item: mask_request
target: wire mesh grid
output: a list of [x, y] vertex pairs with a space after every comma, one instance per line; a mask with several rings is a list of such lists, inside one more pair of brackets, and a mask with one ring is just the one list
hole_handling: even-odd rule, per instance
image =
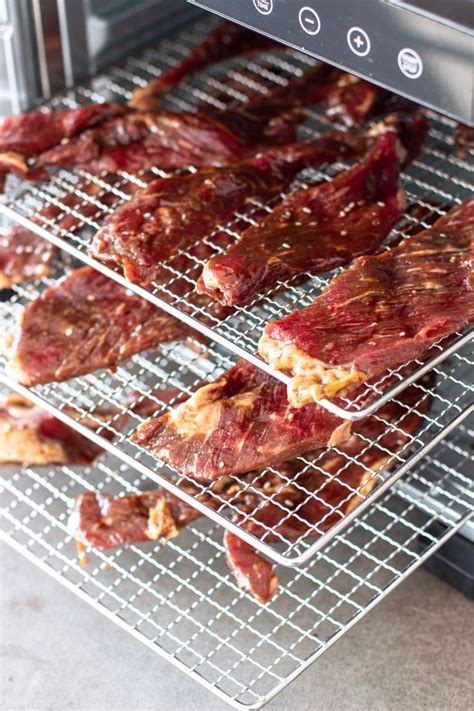
[[[317, 276], [308, 274], [281, 282], [278, 286], [248, 305], [225, 311], [196, 295], [195, 286], [206, 259], [225, 250], [247, 226], [254, 224], [273, 207], [253, 201], [247, 211], [235, 214], [234, 218], [188, 250], [179, 252], [162, 264], [160, 281], [147, 288], [129, 284], [130, 288], [153, 303], [169, 311], [240, 357], [244, 357], [286, 383], [288, 376], [271, 368], [255, 354], [259, 337], [268, 322], [309, 304], [328, 283], [334, 273]], [[10, 200], [0, 207], [0, 211], [27, 226], [123, 284], [125, 278], [87, 255], [88, 247], [103, 218], [116, 206], [129, 199], [134, 191], [145, 186], [151, 177], [170, 175], [158, 169], [133, 175], [123, 172], [113, 175], [94, 176], [84, 170], [72, 171], [60, 169], [47, 182], [12, 187]], [[455, 156], [452, 145], [453, 121], [429, 112], [431, 127], [423, 152], [405, 172], [402, 180], [410, 206], [400, 223], [388, 237], [387, 244], [426, 225], [471, 194], [474, 165]], [[163, 106], [171, 110], [191, 110], [202, 104], [220, 108], [276, 84], [281, 85], [313, 63], [310, 58], [292, 49], [283, 49], [258, 56], [242, 57], [215, 66], [184, 83], [164, 99]], [[157, 49], [150, 49], [67, 93], [56, 97], [49, 104], [55, 108], [68, 107], [106, 99], [129, 99], [134, 88], [141, 86], [185, 55], [214, 22], [205, 21], [193, 25], [173, 38], [162, 41]], [[359, 419], [373, 413], [382, 404], [401, 391], [409, 382], [402, 367], [366, 387], [372, 392], [362, 392], [358, 398], [342, 399], [341, 405], [325, 400], [321, 401], [322, 406], [347, 419]], [[433, 348], [427, 363], [419, 364], [411, 379], [417, 377], [462, 345], [467, 337], [459, 337], [448, 345], [446, 341]], [[338, 162], [320, 170], [307, 170], [290, 186], [290, 190], [321, 180], [328, 180], [348, 164]], [[314, 109], [300, 127], [300, 139], [317, 137], [328, 129], [328, 120]], [[65, 226], [64, 218], [77, 218], [78, 224]]]
[[[159, 350], [139, 354], [119, 364], [114, 374], [104, 370], [60, 383], [53, 383], [28, 390], [14, 382], [8, 373], [5, 357], [0, 355], [0, 380], [35, 402], [98, 443], [126, 464], [179, 496], [216, 522], [232, 531], [275, 561], [287, 567], [297, 566], [310, 559], [452, 429], [472, 411], [472, 355], [466, 346], [438, 365], [429, 376], [419, 381], [362, 425], [355, 425], [356, 434], [347, 444], [308, 454], [280, 467], [270, 467], [247, 474], [222, 477], [213, 483], [194, 481], [153, 458], [130, 438], [140, 423], [153, 414], [162, 414], [204, 383], [213, 381], [235, 363], [233, 356], [215, 344], [189, 340], [161, 345]], [[37, 282], [15, 287], [15, 295], [0, 305], [0, 333], [13, 332], [22, 309], [37, 297], [46, 286], [56, 283], [58, 276], [69, 273], [74, 267], [74, 261], [66, 252], [56, 263], [50, 275]], [[98, 424], [94, 433], [84, 424], [83, 417]]]
[[[0, 483], [2, 506], [2, 536], [15, 548], [145, 644], [235, 707], [261, 707], [297, 676], [460, 527], [472, 520], [474, 497], [470, 447], [474, 423], [471, 418], [448, 435], [406, 479], [424, 493], [414, 501], [409, 494], [391, 490], [301, 571], [279, 570], [280, 586], [273, 600], [264, 606], [238, 588], [227, 566], [219, 528], [204, 517], [183, 529], [177, 539], [118, 548], [107, 552], [87, 550], [87, 566], [80, 565], [75, 545], [67, 529], [68, 513], [76, 496], [86, 490], [115, 494], [147, 490], [152, 483], [109, 454], [101, 456], [92, 467], [70, 467], [2, 469]], [[441, 513], [433, 506], [429, 495], [434, 489], [444, 502]], [[436, 520], [444, 524], [440, 529], [431, 527]]]

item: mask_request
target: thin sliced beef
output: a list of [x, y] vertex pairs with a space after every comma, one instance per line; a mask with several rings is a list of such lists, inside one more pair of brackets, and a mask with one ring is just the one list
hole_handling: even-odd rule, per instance
[[258, 151], [261, 145], [285, 143], [295, 139], [295, 123], [303, 116], [297, 107], [310, 105], [320, 100], [327, 92], [332, 83], [333, 70], [317, 65], [299, 77], [290, 80], [286, 86], [272, 89], [263, 96], [255, 97], [239, 108], [202, 113], [176, 113], [165, 111], [157, 113], [131, 113], [111, 120], [43, 153], [37, 161], [37, 167], [59, 166], [80, 167], [92, 172], [125, 170], [131, 172], [153, 167], [173, 169], [189, 166], [204, 167], [228, 165]]
[[[48, 274], [57, 250], [55, 245], [21, 224], [17, 224], [5, 235], [0, 236], [0, 288], [8, 288], [15, 284], [42, 278]], [[101, 209], [94, 204], [94, 198], [102, 190], [98, 185], [91, 183], [83, 187], [81, 192], [90, 196], [91, 201], [87, 202], [84, 198], [74, 193], [67, 194], [61, 201], [64, 207], [60, 207], [53, 204], [48, 205], [30, 218], [33, 222], [43, 227], [47, 226], [48, 221], [57, 221], [57, 226], [62, 230], [73, 231], [81, 227], [84, 223], [83, 218], [93, 218]], [[71, 209], [71, 213], [65, 212], [65, 209]], [[101, 198], [107, 202], [107, 196]]]
[[17, 224], [5, 235], [0, 235], [0, 289], [9, 288], [15, 284], [30, 280], [40, 279], [49, 273], [50, 266], [56, 252], [56, 247], [47, 240], [42, 238], [22, 225]]
[[128, 103], [132, 108], [142, 111], [156, 111], [159, 106], [159, 100], [161, 96], [172, 89], [182, 81], [194, 73], [214, 63], [236, 56], [252, 52], [265, 51], [279, 45], [276, 41], [234, 23], [226, 21], [221, 23], [202, 40], [182, 61], [149, 82], [145, 87], [134, 90], [132, 98]]
[[294, 407], [302, 407], [323, 397], [331, 398], [349, 392], [368, 379], [376, 378], [387, 370], [424, 356], [434, 343], [464, 328], [474, 317], [474, 299], [472, 266], [474, 235], [474, 199], [470, 199], [441, 218], [430, 228], [404, 240], [396, 247], [379, 255], [359, 258], [349, 269], [334, 278], [319, 297], [309, 307], [267, 325], [259, 344], [259, 354], [275, 368], [287, 372], [292, 378], [288, 388], [288, 397]]
[[[171, 538], [175, 537], [181, 528], [201, 516], [200, 512], [172, 493], [162, 487], [153, 491], [114, 497], [102, 493], [86, 492], [77, 498], [70, 516], [68, 528], [73, 536], [81, 543], [103, 549], [166, 537]], [[213, 509], [219, 508], [227, 497], [231, 496], [235, 483], [229, 480], [212, 487], [212, 492], [201, 493], [201, 489], [190, 482], [180, 482], [180, 489]]]
[[265, 559], [249, 544], [227, 530], [224, 535], [224, 542], [227, 563], [239, 586], [254, 595], [259, 602], [266, 603], [272, 598], [278, 588], [279, 582], [273, 566], [270, 562]]
[[[395, 455], [408, 445], [430, 403], [425, 387], [432, 385], [432, 378], [425, 375], [421, 390], [416, 384], [407, 388], [397, 401], [392, 401], [381, 408], [376, 415], [356, 425], [357, 430], [346, 443], [321, 455], [316, 453], [314, 467], [298, 459], [279, 466], [278, 471], [252, 472], [242, 477], [239, 482], [232, 478], [224, 478], [213, 484], [210, 491], [203, 495], [198, 488], [187, 482], [179, 485], [215, 510], [228, 498], [240, 512], [234, 519], [250, 533], [266, 541], [310, 539], [326, 531], [366, 497], [379, 479], [382, 469], [389, 465]], [[170, 494], [159, 490], [147, 494], [113, 499], [107, 496], [98, 497], [91, 492], [78, 498], [70, 524], [71, 532], [83, 543], [105, 548], [149, 539], [149, 507], [140, 505], [142, 495], [154, 503], [162, 497], [180, 507], [170, 512], [174, 519], [165, 527], [158, 525], [161, 537], [169, 530], [175, 532], [199, 515]], [[278, 588], [278, 579], [271, 565], [248, 545], [232, 534], [226, 533], [224, 539], [227, 561], [239, 585], [252, 593], [262, 602], [267, 602]]]
[[72, 109], [53, 111], [25, 113], [0, 119], [0, 191], [5, 175], [10, 171], [22, 177], [40, 178], [40, 173], [33, 171], [29, 176], [30, 170], [25, 158], [36, 156], [61, 143], [63, 139], [74, 137], [83, 131], [104, 121], [125, 112], [126, 108], [114, 102], [106, 102], [99, 104], [91, 104]]
[[200, 388], [187, 401], [163, 416], [145, 421], [131, 439], [182, 473], [198, 479], [213, 480], [227, 474], [241, 473], [267, 466], [275, 465], [316, 448], [340, 444], [350, 436], [350, 423], [313, 404], [298, 410], [289, 405], [284, 384], [245, 361], [241, 361], [215, 382]]
[[[131, 282], [150, 283], [158, 278], [162, 262], [179, 250], [194, 244], [228, 220], [251, 199], [265, 201], [280, 194], [302, 168], [361, 154], [375, 140], [371, 134], [332, 132], [319, 139], [267, 150], [253, 158], [233, 166], [203, 170], [194, 173], [156, 180], [110, 214], [92, 242], [91, 255], [120, 267]], [[397, 159], [394, 155], [392, 172], [396, 174]]]
[[406, 98], [384, 89], [353, 75], [342, 73], [329, 93], [326, 102], [326, 115], [332, 120], [350, 127], [359, 126], [368, 120], [394, 112], [412, 112], [418, 109], [417, 105]]
[[257, 224], [250, 226], [227, 250], [225, 254], [213, 257], [204, 267], [197, 291], [207, 293], [221, 303], [229, 306], [242, 303], [261, 293], [282, 279], [307, 272], [314, 273], [326, 272], [349, 262], [355, 257], [376, 251], [400, 217], [406, 204], [404, 193], [399, 183], [400, 160], [398, 154], [401, 149], [395, 132], [387, 132], [379, 137], [376, 144], [361, 164], [341, 173], [334, 180], [290, 193], [270, 214]]
[[457, 124], [453, 134], [455, 151], [457, 156], [462, 159], [466, 159], [470, 155], [474, 155], [474, 128], [463, 124]]
[[43, 292], [40, 297], [26, 307], [14, 332], [6, 338], [5, 348], [9, 361], [9, 372], [19, 382], [27, 386], [63, 380], [89, 373], [101, 368], [112, 368], [131, 355], [156, 346], [160, 343], [183, 338], [190, 332], [183, 324], [145, 300], [90, 267], [85, 267], [76, 271]]
[[[88, 465], [103, 451], [99, 446], [70, 427], [19, 395], [10, 395], [0, 406], [0, 464], [44, 465], [53, 464]], [[98, 408], [89, 417], [84, 417], [69, 407], [63, 411], [94, 432], [100, 429], [101, 436], [109, 440], [113, 440], [113, 430], [104, 426], [115, 414], [114, 429], [121, 429], [127, 416], [119, 416], [117, 410]]]

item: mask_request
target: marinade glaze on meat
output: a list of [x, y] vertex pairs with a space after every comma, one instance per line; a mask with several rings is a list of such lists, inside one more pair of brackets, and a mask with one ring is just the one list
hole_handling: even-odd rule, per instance
[[[53, 111], [24, 113], [0, 119], [0, 192], [6, 173], [11, 171], [22, 177], [29, 177], [30, 170], [26, 159], [38, 155], [59, 144], [63, 139], [73, 137], [81, 132], [106, 120], [125, 112], [126, 108], [116, 103], [108, 102], [97, 104], [91, 104], [72, 109]], [[33, 171], [32, 177], [39, 177], [39, 173]]]
[[167, 341], [180, 339], [188, 335], [188, 329], [179, 321], [90, 267], [85, 267], [75, 271], [45, 291], [22, 311], [19, 323], [14, 332], [7, 337], [5, 345], [9, 372], [19, 382], [28, 386], [56, 381], [61, 381], [103, 368], [111, 368], [132, 355]]
[[[10, 396], [0, 404], [0, 464], [44, 465], [55, 464], [88, 465], [103, 451], [99, 446], [86, 437], [21, 396], [16, 394]], [[89, 417], [81, 417], [78, 412], [70, 408], [65, 408], [64, 412], [73, 417], [93, 431], [101, 429], [101, 436], [109, 440], [113, 438], [112, 430], [102, 427], [113, 415], [118, 415], [118, 410], [98, 408]], [[126, 415], [115, 418], [114, 427], [119, 430], [126, 419]]]
[[350, 435], [350, 423], [328, 412], [316, 404], [297, 410], [289, 405], [284, 384], [245, 361], [241, 361], [216, 381], [200, 388], [184, 403], [165, 415], [147, 421], [139, 427], [131, 439], [182, 473], [198, 479], [214, 480], [223, 475], [247, 472], [261, 467], [275, 465], [316, 448], [340, 444]]
[[208, 34], [182, 61], [149, 82], [146, 86], [135, 89], [128, 105], [135, 109], [142, 111], [157, 111], [159, 104], [159, 98], [194, 73], [210, 65], [220, 61], [251, 52], [264, 51], [279, 45], [276, 41], [232, 22], [224, 21]]
[[105, 122], [96, 128], [84, 131], [78, 136], [41, 154], [36, 164], [40, 168], [51, 166], [76, 166], [92, 172], [125, 170], [132, 172], [153, 167], [173, 169], [189, 166], [204, 167], [228, 165], [257, 152], [262, 145], [286, 143], [295, 139], [295, 124], [303, 115], [297, 108], [316, 103], [327, 94], [333, 83], [334, 70], [318, 64], [299, 77], [289, 80], [286, 86], [270, 89], [265, 95], [254, 97], [239, 107], [195, 113], [162, 111], [155, 113], [132, 112]]
[[[239, 524], [255, 536], [268, 542], [284, 539], [293, 540], [313, 538], [327, 530], [368, 495], [378, 479], [381, 469], [389, 464], [393, 456], [409, 443], [429, 405], [429, 398], [416, 386], [410, 386], [401, 396], [399, 402], [391, 402], [382, 407], [376, 415], [357, 425], [357, 432], [336, 450], [329, 450], [317, 459], [317, 466], [313, 467], [300, 460], [294, 460], [279, 466], [278, 471], [252, 472], [239, 478], [224, 477], [211, 486], [211, 490], [203, 494], [189, 482], [182, 482], [180, 486], [214, 509], [229, 498], [240, 513], [235, 520], [246, 514]], [[141, 494], [114, 498], [89, 492], [79, 497], [70, 520], [70, 532], [83, 543], [105, 548], [156, 538], [157, 530], [163, 536], [174, 535], [184, 525], [198, 516], [195, 510], [180, 501], [178, 512], [166, 509], [167, 504], [159, 499], [178, 504], [173, 496], [161, 490]], [[233, 534], [226, 532], [224, 539], [227, 562], [239, 585], [253, 594], [262, 602], [267, 602], [278, 589], [278, 579], [271, 564], [266, 561], [248, 544], [243, 542]], [[167, 525], [149, 526], [156, 517], [152, 510], [158, 506], [168, 512]], [[251, 490], [246, 486], [252, 481]]]
[[361, 154], [376, 139], [369, 133], [349, 133], [331, 132], [319, 139], [268, 149], [254, 157], [233, 166], [205, 169], [194, 173], [156, 180], [110, 214], [94, 238], [90, 250], [92, 256], [121, 267], [126, 277], [132, 282], [149, 283], [157, 278], [162, 262], [178, 251], [196, 243], [228, 220], [251, 199], [266, 201], [276, 196], [287, 187], [296, 174], [305, 167]]
[[357, 256], [375, 251], [400, 217], [406, 204], [404, 193], [399, 183], [400, 161], [396, 151], [401, 149], [395, 132], [387, 132], [380, 137], [363, 162], [338, 175], [333, 180], [291, 193], [263, 220], [245, 230], [238, 240], [229, 247], [225, 254], [216, 256], [207, 262], [198, 283], [198, 291], [207, 293], [222, 304], [235, 305], [247, 301], [257, 294], [261, 293], [282, 279], [306, 272], [317, 273], [326, 272], [350, 261]]
[[292, 379], [288, 387], [288, 397], [294, 407], [302, 407], [323, 397], [331, 398], [349, 392], [366, 380], [378, 377], [387, 370], [424, 356], [434, 343], [464, 328], [474, 317], [473, 266], [474, 216], [474, 199], [472, 198], [438, 220], [432, 227], [402, 241], [398, 246], [381, 254], [357, 259], [349, 269], [334, 278], [314, 303], [302, 310], [267, 325], [259, 344], [259, 354], [275, 368], [290, 374]]

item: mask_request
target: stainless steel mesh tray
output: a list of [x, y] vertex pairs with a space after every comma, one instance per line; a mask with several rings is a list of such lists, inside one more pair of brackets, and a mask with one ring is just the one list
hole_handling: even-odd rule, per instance
[[[433, 369], [434, 382], [416, 382], [414, 410], [420, 413], [420, 427], [399, 451], [390, 451], [380, 441], [382, 435], [374, 441], [367, 440], [367, 447], [374, 447], [388, 462], [374, 466], [369, 475], [374, 486], [370, 494], [364, 493], [363, 483], [356, 490], [346, 483], [347, 499], [336, 504], [328, 503], [325, 489], [334, 481], [343, 482], [344, 468], [355, 462], [360, 464], [364, 451], [355, 458], [335, 448], [342, 454], [344, 465], [337, 475], [329, 477], [320, 464], [326, 450], [300, 458], [302, 467], [313, 467], [324, 474], [321, 487], [313, 493], [299, 486], [303, 499], [296, 509], [290, 500], [281, 500], [278, 494], [290, 481], [284, 478], [280, 489], [259, 492], [259, 501], [237, 524], [234, 519], [239, 510], [236, 499], [225, 499], [208, 483], [197, 484], [199, 494], [193, 497], [181, 490], [180, 484], [190, 480], [150, 457], [143, 449], [130, 443], [130, 437], [142, 419], [131, 405], [131, 393], [138, 400], [151, 395], [159, 412], [163, 411], [184, 394], [188, 396], [202, 381], [212, 381], [233, 364], [233, 356], [215, 344], [204, 344], [189, 340], [183, 343], [162, 345], [159, 350], [140, 354], [119, 365], [114, 373], [101, 371], [61, 383], [54, 383], [29, 390], [15, 383], [5, 371], [5, 359], [0, 355], [0, 381], [24, 395], [95, 441], [130, 468], [172, 491], [205, 514], [215, 522], [231, 530], [282, 566], [298, 566], [312, 557], [401, 476], [474, 409], [472, 402], [472, 355], [466, 345]], [[285, 537], [279, 528], [266, 526], [264, 536], [259, 540], [245, 530], [246, 524], [257, 522], [258, 512], [265, 503], [277, 501], [284, 517], [297, 516], [301, 506], [312, 500], [319, 502], [323, 510], [322, 518], [296, 540]], [[8, 333], [14, 326], [22, 307], [38, 296], [42, 289], [75, 266], [66, 253], [49, 276], [38, 283], [16, 287], [16, 293], [10, 300], [0, 304], [0, 333]], [[105, 406], [117, 408], [94, 434], [64, 411], [68, 407], [74, 407], [80, 416], [94, 417], [94, 409]], [[232, 477], [240, 491], [255, 492], [259, 478], [273, 468], [255, 474], [251, 481], [242, 482], [242, 477]], [[346, 513], [346, 502], [355, 494], [359, 495], [359, 504]], [[385, 431], [397, 432], [398, 422], [388, 423], [381, 418]], [[121, 431], [117, 431], [117, 422], [126, 413], [127, 420]], [[201, 495], [211, 496], [212, 508], [199, 500]], [[114, 433], [114, 442], [106, 441], [105, 433]], [[426, 412], [422, 409], [428, 398], [431, 404]]]
[[[0, 470], [1, 536], [14, 548], [129, 633], [236, 708], [258, 708], [264, 705], [322, 654], [450, 536], [472, 519], [474, 499], [470, 445], [474, 433], [472, 417], [448, 436], [407, 476], [407, 482], [425, 493], [414, 501], [408, 493], [388, 492], [301, 571], [278, 570], [281, 587], [273, 601], [263, 606], [237, 587], [226, 566], [219, 528], [205, 517], [184, 529], [174, 541], [136, 545], [107, 552], [87, 551], [88, 565], [80, 566], [74, 542], [65, 528], [73, 498], [86, 489], [117, 493], [145, 490], [153, 484], [113, 456], [102, 456], [93, 467], [79, 468], [64, 467]], [[429, 526], [437, 519], [446, 525], [445, 532], [434, 534]], [[435, 491], [443, 509], [432, 506], [430, 494]], [[418, 536], [422, 534], [428, 547], [419, 547]]]
[[[114, 176], [93, 176], [84, 171], [58, 170], [48, 182], [12, 187], [8, 200], [0, 208], [0, 212], [28, 227], [114, 279], [128, 285], [132, 290], [191, 325], [237, 356], [246, 358], [281, 380], [287, 381], [286, 375], [274, 370], [255, 355], [257, 343], [266, 322], [309, 304], [328, 282], [332, 274], [315, 277], [308, 274], [304, 281], [288, 280], [247, 306], [239, 307], [225, 318], [218, 318], [212, 308], [197, 306], [193, 298], [195, 283], [203, 267], [202, 250], [210, 256], [223, 250], [238, 236], [239, 231], [272, 207], [254, 203], [245, 214], [236, 214], [235, 218], [190, 250], [177, 255], [163, 264], [164, 282], [147, 289], [128, 284], [122, 277], [87, 255], [88, 245], [102, 218], [114, 206], [129, 198], [126, 187], [130, 184], [145, 185], [140, 176], [121, 172]], [[165, 99], [165, 107], [176, 110], [188, 110], [202, 103], [222, 107], [229, 101], [240, 99], [273, 83], [281, 84], [313, 61], [306, 56], [289, 48], [260, 56], [241, 58], [216, 66], [181, 86]], [[404, 174], [403, 183], [410, 201], [424, 207], [424, 220], [432, 214], [442, 214], [451, 206], [471, 195], [474, 166], [456, 157], [452, 147], [453, 121], [428, 111], [431, 129], [423, 152]], [[210, 23], [204, 22], [187, 29], [172, 39], [163, 41], [157, 50], [148, 50], [67, 93], [56, 97], [50, 104], [56, 108], [112, 98], [129, 99], [133, 88], [140, 86], [181, 57], [209, 29]], [[361, 400], [347, 401], [342, 407], [324, 399], [320, 404], [344, 418], [355, 420], [371, 414], [382, 404], [405, 388], [410, 381], [398, 371], [389, 373], [371, 387], [375, 391], [372, 403], [364, 406]], [[418, 363], [411, 381], [464, 345], [468, 336], [459, 335], [455, 342], [443, 343], [433, 349], [428, 363]], [[311, 110], [307, 119], [300, 127], [300, 138], [318, 137], [329, 126], [325, 117]], [[64, 230], [59, 223], [65, 214], [79, 216], [78, 208], [90, 202], [97, 208], [94, 217], [83, 219], [81, 229]], [[342, 162], [325, 169], [307, 171], [292, 185], [291, 189], [315, 180], [329, 179], [345, 166]], [[409, 210], [398, 227], [394, 229], [387, 242], [423, 223]], [[38, 211], [50, 205], [56, 206], [61, 210], [55, 219], [40, 219]], [[85, 192], [90, 183], [96, 184], [99, 191], [93, 198]], [[77, 203], [73, 209], [63, 200], [72, 194], [76, 196]], [[156, 175], [167, 175], [163, 171], [155, 170]]]

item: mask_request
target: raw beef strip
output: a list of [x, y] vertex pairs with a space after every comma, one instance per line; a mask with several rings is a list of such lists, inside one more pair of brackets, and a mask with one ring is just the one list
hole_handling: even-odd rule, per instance
[[224, 535], [224, 542], [227, 564], [234, 575], [239, 586], [245, 590], [252, 593], [259, 602], [266, 603], [272, 598], [279, 586], [279, 581], [272, 564], [266, 560], [249, 544], [227, 530]]
[[[48, 274], [57, 249], [55, 245], [23, 225], [17, 224], [5, 235], [0, 235], [0, 288], [8, 288], [15, 284], [30, 280], [39, 279]], [[32, 217], [32, 221], [43, 227], [47, 227], [48, 220], [55, 220], [62, 215], [61, 219], [57, 223], [58, 227], [67, 231], [71, 231], [81, 227], [84, 223], [81, 217], [92, 218], [100, 209], [93, 201], [84, 203], [84, 199], [74, 193], [70, 193], [60, 200], [66, 207], [71, 209], [75, 213], [64, 213], [64, 208], [53, 204], [48, 205]], [[93, 198], [103, 189], [93, 183], [82, 186], [81, 191]]]
[[469, 154], [474, 155], [474, 128], [463, 124], [457, 124], [453, 134], [455, 150], [458, 157], [465, 160]]
[[399, 183], [400, 162], [399, 155], [401, 147], [394, 132], [383, 134], [361, 164], [341, 173], [333, 180], [291, 193], [263, 220], [245, 230], [238, 240], [229, 247], [225, 254], [214, 256], [204, 267], [198, 286], [198, 291], [207, 293], [221, 303], [230, 306], [242, 303], [261, 293], [279, 281], [297, 274], [326, 272], [349, 262], [355, 257], [376, 251], [400, 217], [406, 205], [404, 193]]
[[324, 397], [331, 398], [349, 392], [366, 380], [378, 377], [387, 370], [424, 356], [434, 343], [464, 328], [474, 317], [474, 298], [472, 268], [474, 233], [474, 199], [470, 199], [441, 218], [430, 228], [404, 240], [396, 247], [379, 255], [359, 258], [348, 270], [335, 277], [313, 304], [302, 310], [267, 325], [259, 344], [259, 354], [272, 366], [289, 374], [288, 398], [294, 407], [301, 407]]
[[179, 529], [201, 515], [198, 511], [163, 488], [156, 491], [118, 497], [114, 497], [100, 493], [86, 492], [77, 498], [68, 523], [69, 532], [80, 542], [104, 549], [145, 541], [156, 540], [162, 537], [172, 538], [179, 534]]
[[395, 112], [411, 112], [417, 110], [417, 105], [409, 100], [379, 87], [356, 76], [343, 73], [329, 93], [326, 102], [326, 114], [332, 120], [350, 127], [359, 126], [369, 119]]
[[0, 119], [0, 191], [3, 184], [3, 180], [8, 171], [23, 177], [35, 178], [40, 176], [34, 172], [30, 176], [26, 158], [35, 156], [59, 144], [63, 139], [72, 137], [89, 128], [126, 111], [125, 107], [113, 102], [107, 102], [100, 104], [93, 104], [71, 109], [55, 111], [25, 113]]
[[350, 422], [334, 415], [314, 403], [297, 411], [289, 405], [284, 384], [245, 361], [241, 361], [215, 382], [200, 388], [184, 403], [162, 416], [143, 422], [131, 439], [142, 446], [155, 456], [170, 464], [181, 473], [203, 480], [214, 480], [223, 475], [247, 472], [262, 467], [275, 465], [316, 448], [341, 444], [350, 436]]
[[84, 267], [73, 272], [53, 286], [47, 289], [34, 301], [25, 308], [16, 329], [6, 340], [6, 352], [9, 359], [9, 372], [19, 382], [27, 386], [63, 380], [89, 373], [101, 368], [112, 368], [131, 355], [156, 346], [160, 343], [185, 337], [190, 332], [183, 324], [155, 306], [90, 267]]
[[294, 139], [295, 122], [303, 116], [294, 108], [313, 104], [328, 91], [331, 73], [319, 64], [301, 76], [289, 81], [286, 87], [278, 87], [248, 102], [239, 108], [203, 113], [176, 113], [165, 111], [157, 113], [131, 113], [111, 120], [43, 153], [35, 164], [40, 168], [51, 166], [77, 166], [93, 172], [125, 170], [131, 172], [153, 167], [174, 169], [192, 165], [198, 167], [222, 166], [241, 160], [246, 155], [253, 155], [265, 143], [285, 143]]
[[24, 226], [17, 224], [5, 235], [0, 235], [0, 289], [9, 288], [15, 284], [30, 280], [39, 279], [48, 274], [50, 266], [56, 252], [56, 247], [47, 240], [42, 238]]
[[[120, 267], [129, 281], [147, 284], [157, 279], [163, 261], [179, 250], [196, 243], [228, 220], [251, 199], [265, 201], [279, 194], [302, 168], [360, 154], [375, 140], [371, 134], [332, 132], [316, 140], [292, 144], [266, 151], [244, 162], [224, 168], [212, 168], [195, 173], [155, 180], [146, 188], [135, 195], [133, 199], [117, 208], [107, 217], [92, 243], [91, 255]], [[395, 185], [397, 160], [393, 155], [393, 169]]]
[[[150, 540], [156, 540], [162, 537], [172, 538], [178, 535], [180, 529], [203, 514], [172, 493], [163, 488], [152, 491], [116, 497], [101, 493], [88, 492], [81, 495], [76, 499], [69, 521], [69, 531], [81, 543], [103, 549]], [[213, 509], [219, 508], [224, 500], [231, 496], [235, 483], [227, 479], [217, 488], [213, 485], [211, 492], [201, 493], [201, 489], [190, 482], [180, 482], [179, 487], [185, 492]]]
[[[46, 465], [55, 464], [88, 465], [103, 451], [99, 446], [70, 427], [19, 395], [10, 395], [0, 406], [0, 464]], [[109, 440], [113, 440], [113, 432], [103, 426], [118, 412], [111, 409], [98, 408], [88, 417], [81, 416], [78, 412], [70, 408], [65, 408], [64, 412], [93, 431], [101, 430], [99, 434]], [[119, 430], [124, 423], [126, 416], [119, 417], [114, 419], [114, 428]]]
[[142, 111], [157, 111], [159, 104], [159, 98], [194, 73], [214, 63], [239, 55], [251, 52], [264, 51], [278, 45], [276, 41], [266, 37], [234, 23], [226, 21], [221, 23], [212, 31], [179, 63], [149, 82], [145, 87], [134, 90], [132, 97], [128, 104], [135, 109]]

